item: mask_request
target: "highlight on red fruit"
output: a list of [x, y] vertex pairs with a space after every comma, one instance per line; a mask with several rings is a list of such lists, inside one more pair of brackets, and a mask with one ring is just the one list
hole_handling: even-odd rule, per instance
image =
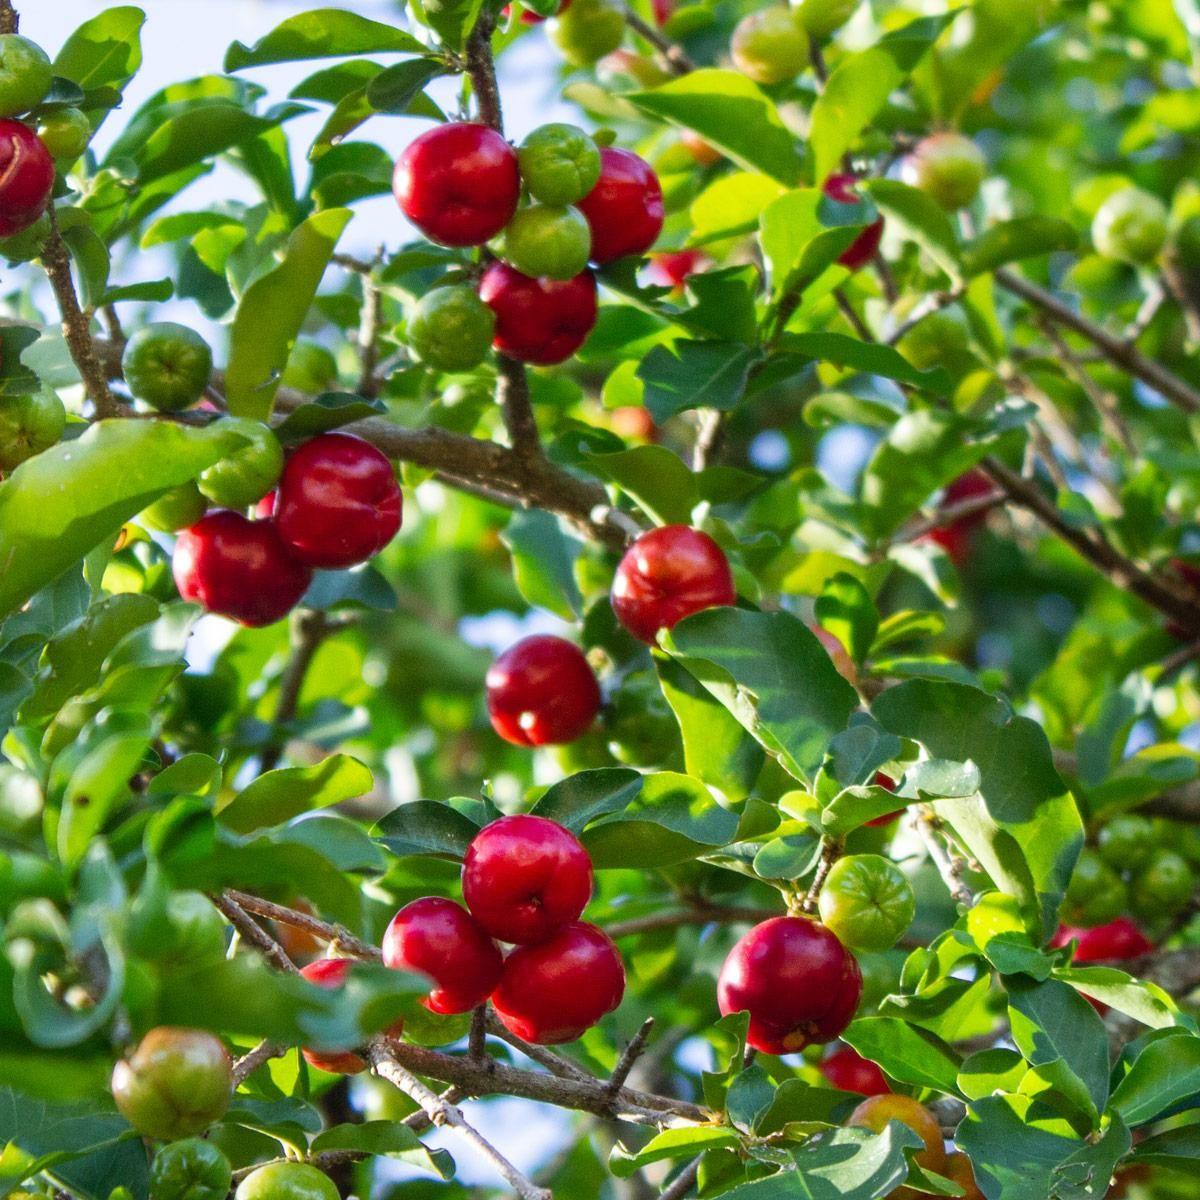
[[462, 871], [463, 897], [472, 916], [487, 933], [502, 941], [517, 945], [544, 941], [580, 916], [592, 896], [593, 873], [590, 857], [575, 835], [557, 822], [532, 814], [513, 814], [489, 824], [474, 837], [465, 856]]
[[495, 349], [517, 360], [535, 365], [553, 365], [564, 361], [580, 349], [595, 325], [598, 311], [595, 278], [587, 269], [570, 280], [537, 279], [525, 275], [503, 262], [494, 262], [484, 271], [478, 294], [497, 316], [493, 345]]
[[1050, 943], [1053, 948], [1062, 948], [1074, 939], [1078, 943], [1072, 960], [1079, 964], [1103, 961], [1121, 961], [1138, 958], [1153, 950], [1153, 944], [1133, 921], [1126, 917], [1120, 917], [1106, 924], [1088, 928], [1061, 926], [1055, 934]]
[[441, 1014], [455, 1014], [469, 1011], [486, 1000], [498, 983], [503, 961], [499, 948], [464, 908], [450, 900], [439, 897], [425, 897], [413, 901], [396, 913], [386, 929], [381, 945], [384, 964], [393, 969], [413, 971], [429, 977], [435, 985], [423, 1002], [430, 1011]]
[[682, 289], [691, 275], [699, 273], [706, 269], [710, 260], [700, 250], [681, 250], [651, 254], [647, 274], [652, 282], [675, 289]]
[[[864, 229], [838, 259], [839, 263], [852, 271], [857, 271], [867, 264], [879, 250], [884, 230], [884, 219], [881, 217]], [[823, 187], [824, 195], [838, 202], [849, 204], [857, 203], [860, 198], [857, 192], [855, 178], [848, 174], [835, 174], [828, 177]]]
[[12, 236], [32, 226], [46, 209], [53, 191], [55, 169], [52, 157], [33, 129], [19, 121], [4, 118], [0, 123], [0, 237]]
[[[305, 979], [317, 986], [329, 990], [335, 990], [343, 986], [354, 961], [347, 958], [324, 958], [315, 960], [303, 968], [300, 973]], [[306, 1061], [314, 1067], [332, 1074], [357, 1074], [366, 1069], [366, 1062], [358, 1055], [348, 1051], [333, 1051], [325, 1052], [304, 1047], [303, 1054]]]
[[807, 1045], [828, 1042], [840, 1035], [852, 1019], [862, 994], [862, 977], [856, 959], [827, 928], [806, 917], [784, 916], [770, 919], [754, 927], [737, 942], [725, 960], [718, 979], [717, 998], [722, 1016], [745, 1010], [750, 1016], [747, 1044], [765, 1053], [786, 1054], [800, 1051]]
[[440, 125], [419, 136], [404, 150], [396, 164], [392, 189], [403, 213], [427, 237], [446, 246], [462, 247], [483, 244], [501, 231], [515, 213], [520, 197], [521, 185], [516, 152], [503, 136], [487, 126], [466, 121]]
[[528, 747], [571, 742], [587, 731], [601, 708], [602, 699], [598, 682], [582, 651], [572, 643], [552, 635], [531, 635], [508, 648], [491, 665], [485, 679], [488, 712], [493, 727], [500, 736], [513, 744]]
[[500, 1021], [515, 1035], [534, 1044], [555, 1044], [575, 1040], [621, 1003], [625, 985], [625, 973], [620, 954], [612, 940], [598, 927], [582, 921], [567, 925], [545, 941], [516, 948], [506, 959], [499, 984], [491, 999]]
[[841, 1090], [859, 1093], [866, 1096], [889, 1094], [892, 1090], [885, 1075], [878, 1065], [862, 1056], [850, 1045], [842, 1045], [829, 1054], [819, 1065], [818, 1069], [830, 1084]]
[[611, 146], [601, 148], [601, 175], [594, 189], [577, 204], [587, 220], [592, 236], [591, 261], [602, 265], [621, 257], [644, 254], [654, 243], [663, 227], [664, 209], [661, 187], [657, 175], [646, 161], [631, 151]]
[[733, 605], [737, 599], [732, 572], [723, 550], [708, 534], [681, 524], [656, 528], [639, 536], [627, 550], [616, 570], [611, 595], [612, 608], [621, 624], [638, 639], [653, 645], [659, 630], [670, 629], [687, 616], [711, 607]]

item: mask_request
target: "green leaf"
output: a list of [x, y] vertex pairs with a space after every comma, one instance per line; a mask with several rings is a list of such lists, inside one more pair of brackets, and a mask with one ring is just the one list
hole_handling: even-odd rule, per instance
[[348, 755], [336, 754], [313, 766], [278, 769], [261, 775], [241, 791], [217, 807], [216, 812], [221, 822], [235, 832], [244, 833], [279, 824], [301, 813], [332, 806], [369, 793], [373, 786], [373, 775], [365, 765]]
[[447, 73], [445, 65], [437, 59], [425, 58], [402, 62], [384, 70], [372, 78], [366, 87], [366, 97], [372, 108], [377, 112], [401, 115], [409, 112], [413, 102], [428, 82], [437, 77]]
[[861, 664], [869, 651], [878, 629], [879, 613], [870, 595], [861, 582], [848, 574], [840, 573], [827, 582], [815, 605], [815, 613], [821, 627], [839, 639], [855, 663]]
[[692, 1158], [708, 1150], [734, 1148], [741, 1142], [738, 1134], [730, 1129], [717, 1126], [701, 1126], [666, 1130], [657, 1134], [639, 1150], [634, 1153], [625, 1152], [618, 1143], [608, 1161], [613, 1174], [619, 1178], [627, 1178], [652, 1163], [682, 1158]]
[[953, 1095], [958, 1093], [957, 1082], [961, 1061], [957, 1053], [947, 1044], [932, 1034], [896, 1017], [865, 1017], [854, 1020], [842, 1037], [861, 1054], [875, 1062], [894, 1080], [917, 1087], [929, 1087]]
[[638, 797], [643, 785], [643, 776], [631, 768], [600, 768], [575, 774], [555, 784], [546, 790], [530, 810], [533, 814], [553, 820], [578, 834], [590, 822], [602, 816], [621, 812]]
[[304, 403], [293, 409], [275, 429], [276, 434], [285, 445], [298, 443], [353, 422], [386, 413], [385, 405], [377, 399], [368, 399], [351, 393], [329, 392], [317, 396], [313, 401]]
[[300, 601], [301, 606], [320, 611], [330, 611], [342, 608], [381, 611], [395, 611], [398, 606], [398, 597], [382, 571], [368, 563], [356, 568], [338, 571], [317, 571], [310, 586]]
[[998, 223], [968, 244], [963, 251], [964, 274], [969, 277], [991, 271], [1013, 262], [1054, 252], [1075, 249], [1080, 238], [1074, 226], [1064, 219], [1035, 215]]
[[731, 70], [703, 68], [649, 91], [638, 92], [623, 97], [645, 113], [692, 130], [748, 171], [759, 172], [788, 185], [795, 185], [800, 179], [801, 163], [795, 147], [795, 140], [784, 124], [772, 101], [744, 75]]
[[329, 209], [312, 215], [291, 234], [282, 263], [255, 281], [247, 290], [239, 303], [232, 330], [230, 355], [226, 376], [226, 394], [231, 414], [263, 420], [269, 416], [282, 373], [337, 242], [352, 214], [346, 209]]
[[657, 524], [689, 523], [693, 507], [699, 502], [697, 479], [677, 454], [663, 446], [643, 445], [624, 450], [585, 454], [585, 460], [594, 470], [618, 486]]
[[582, 545], [578, 538], [567, 532], [562, 523], [554, 514], [536, 509], [516, 511], [501, 537], [512, 557], [514, 575], [518, 589], [529, 603], [545, 608], [568, 621], [579, 619], [583, 610], [583, 600], [575, 578], [575, 566], [582, 552]]
[[386, 1155], [444, 1179], [452, 1179], [454, 1172], [454, 1161], [446, 1150], [427, 1148], [411, 1129], [397, 1121], [374, 1120], [336, 1125], [319, 1134], [312, 1142], [310, 1149], [315, 1153], [339, 1150], [351, 1150], [370, 1155]]
[[962, 273], [961, 253], [954, 229], [946, 213], [929, 197], [919, 190], [896, 180], [877, 179], [865, 182], [864, 186], [878, 207], [893, 225], [913, 241], [944, 271], [956, 280]]
[[372, 835], [398, 857], [429, 854], [461, 860], [474, 836], [479, 832], [480, 825], [454, 807], [440, 801], [418, 800], [400, 806], [382, 817], [372, 831]]
[[1134, 1160], [1151, 1166], [1159, 1165], [1195, 1175], [1200, 1168], [1200, 1124], [1190, 1124], [1151, 1136], [1137, 1146], [1134, 1151]]
[[656, 422], [662, 423], [681, 412], [698, 408], [710, 408], [727, 411], [735, 407], [742, 398], [751, 370], [762, 357], [759, 348], [731, 342], [682, 340], [669, 345], [656, 345], [639, 366], [636, 376], [645, 383], [644, 403]]
[[235, 41], [227, 51], [224, 66], [225, 72], [233, 72], [247, 67], [366, 53], [396, 52], [401, 53], [426, 53], [426, 48], [417, 39], [393, 25], [375, 21], [341, 9], [326, 8], [313, 10], [286, 19], [250, 47]]
[[136, 6], [117, 6], [106, 10], [85, 22], [66, 39], [53, 64], [55, 74], [76, 83], [88, 93], [97, 97], [109, 90], [102, 101], [90, 102], [85, 110], [95, 130], [106, 111], [119, 103], [121, 91], [138, 70], [142, 62], [140, 32], [147, 15]]
[[0, 486], [0, 616], [11, 612], [99, 544], [115, 537], [122, 524], [170, 489], [188, 481], [244, 443], [241, 436], [216, 427], [196, 428], [165, 422], [113, 420], [94, 423], [80, 438], [59, 444], [22, 464]]
[[1200, 1093], [1200, 1036], [1181, 1033], [1149, 1042], [1140, 1052], [1127, 1073], [1116, 1086], [1110, 1103], [1131, 1127], [1144, 1125], [1181, 1102], [1188, 1101], [1194, 1106]]
[[815, 361], [828, 362], [842, 369], [850, 369], [910, 384], [941, 396], [947, 395], [951, 389], [950, 379], [942, 367], [919, 371], [892, 347], [878, 343], [869, 343], [837, 332], [786, 333], [780, 340], [780, 349], [788, 353], [802, 355]]
[[1095, 966], [1073, 966], [1054, 970], [1054, 977], [1067, 983], [1082, 993], [1155, 1029], [1171, 1027], [1179, 1022], [1180, 1016], [1178, 1007], [1170, 995], [1154, 983], [1138, 980], [1118, 968]]

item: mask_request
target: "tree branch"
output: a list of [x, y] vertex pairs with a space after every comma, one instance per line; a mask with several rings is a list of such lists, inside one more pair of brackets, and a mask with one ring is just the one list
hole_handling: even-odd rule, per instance
[[228, 891], [220, 894], [213, 894], [208, 897], [216, 908], [222, 913], [243, 939], [254, 947], [271, 966], [282, 972], [296, 974], [298, 969], [280, 945], [255, 921], [251, 918], [236, 898], [241, 894]]
[[929, 808], [922, 806], [911, 811], [911, 824], [921, 839], [955, 902], [969, 908], [975, 904], [975, 895], [961, 877], [966, 864], [950, 852], [939, 836], [941, 822]]
[[283, 730], [296, 716], [299, 697], [306, 674], [319, 647], [333, 629], [324, 612], [300, 609], [294, 614], [291, 625], [292, 639], [291, 653], [281, 680], [276, 709], [272, 724], [272, 743], [263, 751], [258, 774], [266, 773], [277, 766], [283, 751]]
[[496, 394], [512, 450], [521, 459], [526, 461], [542, 457], [540, 438], [531, 402], [527, 375], [523, 364], [503, 354], [498, 354], [498, 377]]
[[10, 0], [0, 0], [0, 34], [15, 34], [19, 32], [19, 23], [20, 19]]
[[694, 70], [695, 65], [683, 49], [659, 30], [647, 22], [627, 5], [624, 10], [625, 24], [653, 47], [664, 68], [677, 76], [685, 75]]

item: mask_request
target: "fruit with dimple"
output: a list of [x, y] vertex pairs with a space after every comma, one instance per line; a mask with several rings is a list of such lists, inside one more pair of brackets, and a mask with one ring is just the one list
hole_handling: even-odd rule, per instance
[[437, 370], [458, 372], [472, 370], [483, 362], [490, 348], [495, 332], [495, 315], [473, 288], [460, 284], [438, 287], [425, 294], [413, 309], [407, 324], [407, 336], [410, 346], [421, 360]]
[[972, 1164], [968, 1156], [960, 1151], [956, 1151], [947, 1155], [942, 1173], [962, 1188], [963, 1193], [959, 1200], [987, 1200], [978, 1185]]
[[807, 917], [783, 916], [762, 922], [740, 938], [727, 957], [719, 975], [717, 993], [721, 1015], [747, 1010], [750, 1016], [747, 1044], [765, 1053], [784, 1054], [800, 1051], [807, 1045], [831, 1041], [842, 1033], [853, 1017], [861, 996], [862, 979], [856, 960], [831, 931]]
[[516, 269], [526, 275], [566, 281], [579, 274], [587, 266], [591, 245], [590, 229], [581, 212], [575, 207], [535, 204], [518, 210], [503, 232], [500, 248], [501, 255]]
[[940, 1173], [947, 1161], [940, 1124], [929, 1110], [912, 1098], [902, 1095], [893, 1095], [869, 1097], [856, 1107], [846, 1122], [848, 1126], [868, 1129], [877, 1133], [883, 1132], [890, 1121], [898, 1121], [913, 1130], [924, 1141], [925, 1148], [914, 1155], [915, 1162], [924, 1170]]
[[558, 15], [546, 25], [550, 39], [573, 66], [590, 66], [620, 46], [624, 38], [625, 24], [623, 12], [610, 0], [574, 0], [568, 8], [561, 9]]
[[42, 116], [38, 125], [38, 136], [55, 161], [66, 163], [73, 162], [83, 154], [91, 138], [92, 130], [87, 117], [81, 110], [74, 108], [63, 108]]
[[201, 492], [215, 504], [232, 509], [243, 509], [255, 504], [275, 486], [285, 465], [283, 449], [274, 433], [262, 422], [248, 418], [223, 417], [213, 428], [235, 432], [244, 440], [242, 444], [200, 475], [198, 485]]
[[[864, 229], [838, 258], [838, 263], [851, 271], [857, 271], [873, 259], [881, 244], [884, 228], [884, 219], [880, 217]], [[856, 204], [859, 200], [855, 178], [848, 174], [833, 174], [828, 177], [823, 186], [824, 195], [835, 202], [845, 204]]]
[[644, 254], [653, 245], [662, 229], [664, 218], [664, 206], [660, 182], [652, 167], [636, 153], [616, 147], [605, 147], [600, 150], [601, 170], [597, 183], [577, 205], [586, 219], [591, 235], [591, 260], [600, 265], [622, 257]]
[[485, 682], [488, 712], [493, 728], [501, 737], [518, 746], [538, 746], [571, 742], [585, 733], [600, 710], [602, 699], [595, 675], [582, 652], [574, 644], [552, 635], [531, 635], [508, 648], [490, 665]]
[[943, 132], [924, 137], [905, 160], [902, 170], [903, 180], [926, 194], [945, 210], [954, 211], [969, 205], [976, 197], [987, 171], [987, 161], [983, 153], [971, 139], [955, 132]]
[[340, 1200], [339, 1191], [331, 1179], [311, 1164], [291, 1161], [267, 1163], [253, 1171], [242, 1180], [235, 1193], [235, 1200]]
[[417, 972], [430, 978], [436, 984], [423, 1002], [434, 1013], [451, 1014], [467, 1012], [487, 1000], [499, 980], [503, 959], [496, 945], [469, 913], [451, 900], [438, 897], [426, 897], [411, 902], [396, 913], [386, 929], [382, 943], [383, 962], [390, 968]]
[[822, 921], [846, 947], [861, 950], [883, 950], [892, 947], [910, 925], [915, 915], [915, 896], [907, 879], [895, 864], [880, 855], [863, 854], [842, 857], [830, 869], [819, 897], [819, 909]]
[[0, 118], [0, 238], [11, 237], [32, 226], [45, 212], [54, 187], [55, 169], [52, 157], [34, 131], [19, 121]]
[[66, 427], [66, 410], [57, 394], [48, 388], [26, 396], [0, 397], [0, 469], [9, 471], [55, 444], [61, 439]]
[[879, 1066], [861, 1055], [850, 1046], [842, 1045], [819, 1064], [819, 1070], [829, 1083], [842, 1090], [855, 1092], [868, 1096], [890, 1094], [892, 1090]]
[[590, 857], [575, 835], [557, 822], [532, 814], [513, 814], [491, 823], [474, 837], [467, 850], [462, 869], [463, 897], [472, 916], [489, 935], [507, 943], [526, 944], [545, 940], [579, 917], [591, 897], [593, 877]]
[[595, 325], [597, 317], [596, 284], [591, 272], [585, 270], [570, 280], [560, 281], [529, 277], [500, 261], [487, 267], [481, 281], [479, 295], [495, 314], [496, 324], [493, 347], [516, 360], [536, 365], [552, 365], [565, 361], [581, 347]]
[[132, 1054], [118, 1062], [112, 1074], [111, 1090], [119, 1112], [144, 1136], [166, 1141], [199, 1134], [224, 1115], [229, 1105], [233, 1082], [231, 1059], [222, 1044], [213, 1034], [196, 1029], [161, 1026], [148, 1031]]
[[230, 1190], [232, 1179], [232, 1168], [227, 1158], [217, 1146], [203, 1139], [193, 1137], [170, 1143], [159, 1150], [155, 1156], [150, 1170], [150, 1194], [153, 1200], [225, 1200]]
[[[354, 960], [343, 958], [321, 958], [308, 964], [299, 972], [306, 980], [323, 989], [335, 990], [344, 986]], [[325, 1051], [305, 1047], [303, 1051], [304, 1058], [312, 1066], [332, 1074], [356, 1074], [365, 1070], [366, 1064], [360, 1056], [350, 1051]]]
[[27, 112], [39, 105], [49, 92], [53, 77], [52, 64], [46, 52], [32, 40], [15, 33], [0, 35], [0, 117], [10, 117]]
[[201, 399], [210, 381], [213, 363], [211, 350], [204, 338], [188, 327], [172, 322], [161, 322], [141, 327], [129, 340], [122, 355], [122, 373], [133, 396], [161, 412], [177, 412], [189, 407]]
[[501, 1021], [515, 1035], [536, 1044], [556, 1044], [574, 1040], [608, 1013], [619, 1007], [625, 987], [625, 970], [615, 943], [601, 930], [583, 921], [566, 925], [544, 942], [517, 947], [507, 958], [492, 1003]]
[[723, 551], [708, 534], [680, 524], [656, 528], [639, 536], [627, 550], [616, 570], [611, 597], [612, 608], [621, 624], [638, 639], [653, 645], [660, 629], [670, 629], [685, 617], [711, 607], [733, 605], [737, 599], [731, 569]]
[[591, 137], [577, 126], [564, 123], [550, 123], [537, 128], [523, 140], [517, 152], [522, 181], [532, 197], [545, 205], [573, 205], [590, 192], [600, 177], [601, 165], [600, 151]]
[[1165, 245], [1169, 229], [1167, 208], [1157, 196], [1133, 186], [1118, 190], [1105, 201], [1097, 212], [1092, 225], [1092, 237], [1096, 250], [1104, 257], [1144, 266], [1154, 260]]
[[809, 66], [809, 38], [799, 13], [787, 6], [773, 5], [741, 18], [734, 30], [731, 41], [731, 56], [737, 69], [756, 83], [769, 86], [793, 79]]
[[1063, 947], [1073, 940], [1078, 941], [1072, 960], [1078, 964], [1107, 961], [1123, 961], [1140, 957], [1153, 949], [1153, 945], [1137, 925], [1127, 917], [1120, 917], [1106, 924], [1087, 929], [1064, 925], [1059, 928], [1050, 943], [1053, 948]]
[[501, 231], [517, 209], [521, 185], [516, 152], [499, 133], [484, 124], [456, 122], [438, 126], [417, 137], [402, 153], [396, 165], [392, 191], [406, 217], [431, 240], [451, 247], [481, 245]]

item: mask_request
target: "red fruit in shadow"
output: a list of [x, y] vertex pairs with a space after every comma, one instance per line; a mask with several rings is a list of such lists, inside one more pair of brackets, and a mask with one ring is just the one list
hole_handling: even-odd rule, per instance
[[591, 897], [593, 878], [591, 859], [575, 835], [556, 822], [531, 814], [517, 814], [503, 817], [482, 829], [469, 845], [462, 868], [463, 897], [473, 917], [486, 932], [499, 940], [516, 944], [536, 943], [547, 939], [580, 916]]
[[652, 254], [647, 273], [652, 282], [675, 289], [682, 289], [690, 276], [701, 272], [706, 266], [709, 260], [700, 250], [682, 250]]
[[827, 928], [806, 917], [783, 916], [770, 919], [754, 927], [737, 942], [726, 959], [718, 978], [717, 999], [722, 1016], [746, 1010], [750, 1014], [748, 1045], [765, 1053], [781, 1055], [796, 1052], [811, 1044], [827, 1042], [839, 1036], [852, 1019], [861, 997], [862, 979], [856, 959]]
[[553, 1044], [572, 1041], [620, 1005], [625, 985], [625, 972], [617, 947], [603, 931], [587, 922], [575, 922], [558, 931], [549, 940], [515, 949], [506, 960], [500, 982], [491, 1000], [500, 1019], [514, 1035], [536, 1044]]
[[[869, 827], [881, 827], [889, 824], [903, 814], [904, 808], [877, 817], [867, 822]], [[896, 782], [881, 772], [877, 772], [874, 777], [873, 784], [888, 791], [895, 791]]]
[[[305, 979], [319, 987], [330, 990], [343, 987], [354, 960], [342, 958], [324, 958], [313, 961], [303, 968], [300, 973]], [[366, 1069], [366, 1063], [359, 1055], [346, 1051], [325, 1052], [303, 1048], [303, 1056], [309, 1064], [321, 1070], [334, 1074], [357, 1074]]]
[[658, 177], [646, 161], [633, 152], [615, 147], [601, 147], [601, 176], [592, 191], [576, 205], [586, 218], [592, 235], [591, 260], [600, 265], [626, 256], [643, 254], [653, 245], [662, 229], [664, 218], [663, 197]]
[[734, 605], [736, 598], [733, 576], [724, 552], [708, 534], [680, 524], [656, 528], [639, 536], [627, 550], [615, 573], [611, 596], [613, 610], [621, 624], [638, 639], [653, 645], [660, 629], [670, 629], [682, 619], [707, 608]]
[[427, 238], [451, 247], [480, 245], [498, 234], [517, 211], [521, 185], [516, 152], [503, 136], [485, 125], [458, 121], [433, 128], [412, 141], [396, 163], [392, 190], [404, 214]]
[[536, 365], [552, 365], [565, 361], [583, 345], [595, 324], [597, 316], [596, 284], [591, 272], [586, 270], [569, 280], [561, 281], [527, 276], [502, 262], [494, 262], [484, 271], [478, 294], [497, 316], [493, 347], [516, 360]]
[[1120, 917], [1106, 924], [1088, 928], [1060, 926], [1049, 944], [1054, 948], [1061, 948], [1074, 939], [1078, 943], [1073, 958], [1073, 963], [1080, 964], [1107, 961], [1123, 961], [1137, 958], [1150, 952], [1153, 948], [1153, 944], [1133, 921], [1126, 917]]
[[53, 190], [55, 171], [53, 159], [35, 132], [20, 121], [4, 119], [0, 121], [0, 237], [6, 237], [19, 233], [35, 223], [46, 209]]
[[[528, 8], [523, 8], [520, 15], [520, 21], [527, 25], [535, 25], [543, 23], [547, 18], [542, 16]], [[572, 0], [563, 0], [557, 9], [556, 16], [566, 11], [571, 5]], [[511, 5], [505, 5], [501, 14], [507, 18], [511, 11]]]
[[[857, 271], [873, 259], [880, 246], [884, 229], [884, 219], [881, 217], [865, 228], [839, 258], [838, 262], [851, 271]], [[859, 200], [855, 185], [855, 178], [847, 174], [835, 174], [828, 177], [823, 187], [826, 196], [840, 203], [853, 204]]]
[[850, 1046], [844, 1044], [826, 1057], [819, 1065], [820, 1072], [834, 1087], [868, 1096], [887, 1094], [892, 1091], [884, 1074], [877, 1064], [862, 1056]]
[[517, 642], [494, 661], [485, 678], [488, 713], [494, 729], [503, 739], [522, 747], [572, 742], [587, 730], [601, 708], [602, 699], [596, 677], [581, 650], [569, 641], [550, 635], [534, 635]]
[[503, 962], [499, 949], [467, 911], [453, 901], [437, 897], [426, 897], [411, 902], [396, 913], [386, 929], [382, 943], [383, 962], [390, 968], [417, 972], [430, 978], [436, 985], [423, 1002], [430, 1011], [441, 1014], [455, 1014], [469, 1011], [486, 1000], [498, 982]]
[[178, 536], [173, 557], [173, 574], [181, 597], [210, 611], [252, 627], [268, 625], [282, 618], [298, 603], [311, 582], [312, 570], [292, 558], [271, 521], [251, 521], [240, 513], [220, 509], [208, 512], [201, 520]]
[[[934, 529], [925, 536], [943, 547], [956, 566], [962, 566], [968, 558], [974, 532], [986, 521], [986, 510], [982, 509]], [[943, 508], [950, 507], [971, 499], [992, 493], [996, 488], [989, 477], [980, 470], [972, 469], [956, 479], [946, 488], [942, 503]]]

